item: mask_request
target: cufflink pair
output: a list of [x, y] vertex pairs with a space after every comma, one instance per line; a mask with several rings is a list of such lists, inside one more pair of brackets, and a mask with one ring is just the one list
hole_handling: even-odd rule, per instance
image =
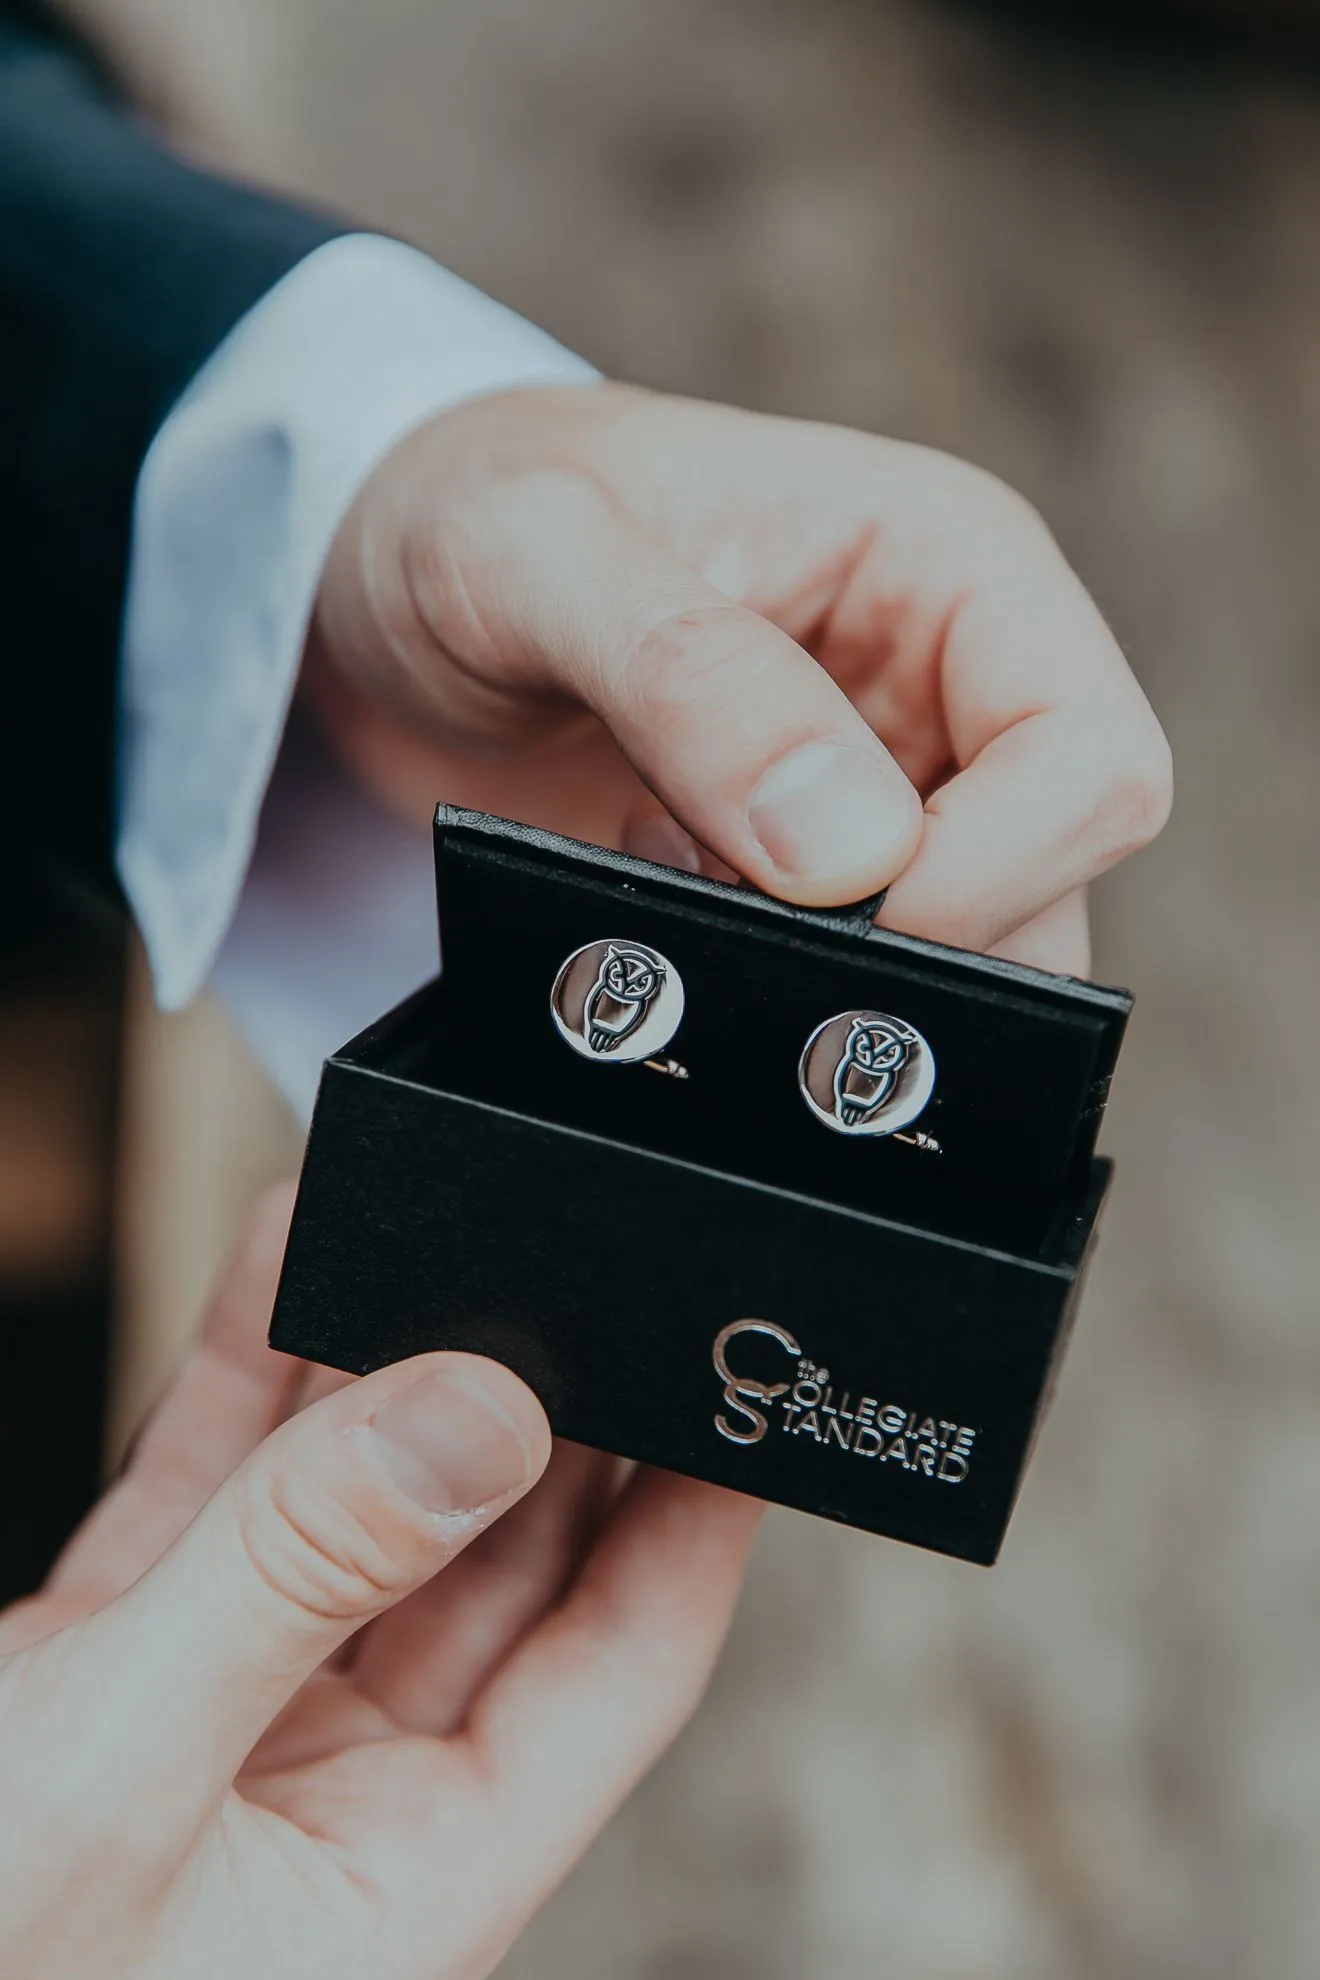
[[[635, 941], [599, 940], [580, 947], [560, 966], [551, 992], [550, 1009], [557, 1032], [575, 1052], [600, 1064], [642, 1064], [680, 1079], [688, 1077], [686, 1067], [662, 1055], [677, 1031], [685, 1010], [684, 984], [675, 966], [659, 952]], [[912, 1025], [887, 1013], [845, 1010], [819, 1024], [806, 1041], [798, 1066], [798, 1087], [813, 1115], [834, 1132], [854, 1137], [896, 1135], [916, 1120], [933, 1096], [936, 1064], [928, 1042]], [[931, 1136], [917, 1134], [899, 1137], [928, 1151], [939, 1150]]]

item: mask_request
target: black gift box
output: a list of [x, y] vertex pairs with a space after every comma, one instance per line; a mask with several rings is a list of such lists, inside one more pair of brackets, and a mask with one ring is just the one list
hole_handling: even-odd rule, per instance
[[[443, 805], [435, 824], [445, 972], [325, 1064], [270, 1339], [277, 1348], [359, 1373], [429, 1349], [460, 1349], [498, 1357], [535, 1388], [558, 1435], [981, 1563], [995, 1560], [1055, 1372], [1109, 1173], [1094, 1144], [1131, 999], [1128, 994], [876, 930], [870, 908], [817, 911]], [[805, 1101], [797, 1077], [805, 1043], [825, 1020], [844, 1012], [892, 1014], [934, 1054], [935, 1088], [907, 1135], [830, 1132]], [[682, 981], [680, 1027], [647, 1064], [568, 1048], [550, 999], [567, 957], [593, 943], [656, 953]]]

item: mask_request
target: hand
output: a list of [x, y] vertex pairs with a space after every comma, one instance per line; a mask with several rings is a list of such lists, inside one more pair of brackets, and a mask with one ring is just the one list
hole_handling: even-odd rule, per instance
[[1168, 745], [1112, 637], [1037, 515], [999, 481], [947, 456], [881, 438], [604, 386], [493, 395], [445, 413], [400, 442], [364, 487], [331, 546], [309, 643], [306, 690], [355, 773], [393, 804], [424, 818], [441, 796], [692, 868], [735, 873], [780, 896], [810, 905], [853, 901], [893, 883], [881, 924], [1078, 973], [1088, 967], [1084, 884], [1159, 831], [1171, 802]]
[[694, 1707], [724, 1633], [759, 1510], [742, 1497], [655, 1472], [623, 1478], [616, 1462], [551, 1440], [536, 1399], [509, 1371], [471, 1356], [431, 1353], [353, 1383], [269, 1352], [263, 1338], [289, 1210], [287, 1193], [267, 1203], [174, 1392], [145, 1431], [129, 1468], [69, 1547], [45, 1591], [0, 1622], [0, 1967], [24, 1980], [364, 1980], [472, 1980], [488, 1971]]

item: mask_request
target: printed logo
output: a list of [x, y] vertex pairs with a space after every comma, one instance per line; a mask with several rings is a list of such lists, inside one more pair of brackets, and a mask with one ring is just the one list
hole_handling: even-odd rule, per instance
[[611, 1053], [641, 1024], [665, 980], [665, 964], [648, 951], [618, 947], [610, 943], [600, 963], [598, 976], [584, 1006], [584, 1022], [589, 1049], [594, 1053]]
[[636, 1064], [663, 1050], [676, 1033], [684, 1012], [684, 989], [677, 968], [657, 951], [637, 942], [601, 939], [576, 950], [560, 966], [551, 989], [550, 1012], [556, 1030], [575, 1052], [600, 1064]]
[[809, 1037], [799, 1064], [799, 1088], [816, 1118], [836, 1132], [850, 1136], [885, 1136], [910, 1126], [930, 1103], [935, 1083], [935, 1060], [929, 1044], [911, 1024], [887, 1014], [873, 1011], [847, 1011], [826, 1020]]
[[[738, 1446], [758, 1443], [766, 1436], [777, 1412], [781, 1434], [812, 1439], [816, 1445], [867, 1460], [898, 1464], [903, 1471], [957, 1485], [968, 1477], [977, 1431], [972, 1428], [869, 1395], [836, 1389], [828, 1368], [813, 1364], [787, 1330], [767, 1320], [749, 1318], [730, 1323], [714, 1338], [711, 1361], [723, 1388], [724, 1409], [715, 1414], [714, 1426], [719, 1435]], [[730, 1365], [730, 1348], [747, 1334], [766, 1337], [797, 1364], [792, 1377], [771, 1382], [737, 1371]]]
[[735, 1376], [728, 1367], [725, 1353], [729, 1344], [738, 1335], [757, 1333], [775, 1340], [794, 1358], [800, 1358], [801, 1350], [791, 1334], [770, 1322], [751, 1319], [731, 1323], [718, 1334], [713, 1345], [712, 1356], [716, 1371], [724, 1385], [724, 1402], [746, 1420], [735, 1427], [722, 1413], [715, 1417], [715, 1427], [728, 1441], [739, 1444], [754, 1444], [764, 1437], [768, 1428], [767, 1415], [751, 1405], [770, 1402], [787, 1393], [790, 1385], [786, 1380], [768, 1384], [751, 1378]]

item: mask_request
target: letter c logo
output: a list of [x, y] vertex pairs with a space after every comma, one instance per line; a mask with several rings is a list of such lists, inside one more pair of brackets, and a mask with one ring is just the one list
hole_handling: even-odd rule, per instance
[[767, 1384], [753, 1378], [735, 1376], [728, 1366], [726, 1352], [734, 1337], [747, 1333], [764, 1335], [776, 1341], [795, 1359], [800, 1358], [801, 1351], [794, 1337], [776, 1324], [760, 1319], [743, 1319], [729, 1324], [717, 1335], [712, 1348], [713, 1365], [724, 1387], [724, 1402], [747, 1421], [747, 1428], [734, 1427], [722, 1413], [713, 1420], [719, 1434], [735, 1444], [749, 1445], [761, 1440], [769, 1427], [766, 1416], [751, 1404], [768, 1402], [785, 1393], [791, 1384], [785, 1382]]

